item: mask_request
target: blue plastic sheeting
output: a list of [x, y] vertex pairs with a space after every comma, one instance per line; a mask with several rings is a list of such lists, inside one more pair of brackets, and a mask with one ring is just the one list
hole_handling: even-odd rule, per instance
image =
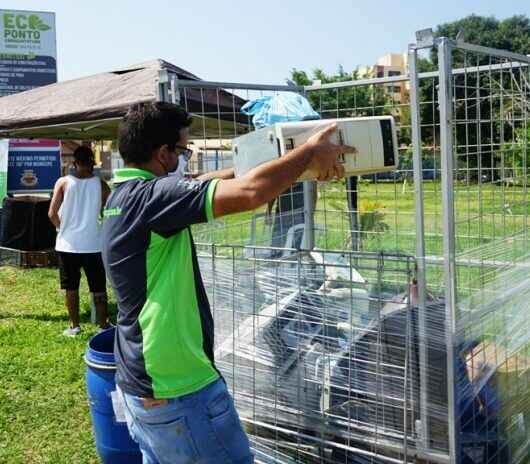
[[281, 122], [309, 120], [320, 119], [320, 115], [315, 112], [306, 98], [296, 93], [286, 93], [273, 96], [266, 96], [247, 102], [240, 110], [245, 114], [253, 116], [252, 122], [257, 129]]

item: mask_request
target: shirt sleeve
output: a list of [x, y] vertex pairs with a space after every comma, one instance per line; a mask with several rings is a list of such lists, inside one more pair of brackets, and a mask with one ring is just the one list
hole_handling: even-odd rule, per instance
[[219, 180], [215, 179], [204, 181], [190, 181], [178, 178], [174, 176], [170, 176], [153, 180], [144, 211], [144, 219], [149, 229], [162, 233], [182, 229], [193, 224], [203, 223], [213, 220], [213, 200], [216, 186]]

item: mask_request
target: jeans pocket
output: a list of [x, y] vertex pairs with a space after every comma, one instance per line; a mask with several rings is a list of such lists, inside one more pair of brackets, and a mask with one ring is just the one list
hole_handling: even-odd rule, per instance
[[253, 462], [253, 456], [250, 450], [250, 446], [248, 438], [243, 429], [236, 410], [233, 401], [228, 392], [223, 392], [208, 405], [209, 420], [213, 431], [219, 443], [225, 451], [230, 461], [234, 463], [248, 463]]
[[187, 463], [192, 463], [197, 461], [199, 455], [185, 417], [179, 417], [179, 418], [159, 423], [142, 423], [141, 427], [145, 433], [146, 442], [156, 456], [160, 464]]

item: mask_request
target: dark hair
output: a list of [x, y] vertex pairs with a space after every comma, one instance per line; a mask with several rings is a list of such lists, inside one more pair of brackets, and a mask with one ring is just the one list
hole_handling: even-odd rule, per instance
[[75, 149], [73, 155], [74, 161], [79, 164], [84, 166], [93, 167], [95, 163], [95, 157], [93, 152], [90, 147], [84, 146], [80, 146]]
[[120, 124], [118, 132], [118, 149], [125, 162], [142, 163], [150, 161], [153, 151], [167, 143], [169, 150], [175, 150], [180, 135], [179, 133], [182, 128], [189, 127], [192, 121], [190, 115], [182, 108], [175, 104], [160, 102], [137, 105], [130, 107]]

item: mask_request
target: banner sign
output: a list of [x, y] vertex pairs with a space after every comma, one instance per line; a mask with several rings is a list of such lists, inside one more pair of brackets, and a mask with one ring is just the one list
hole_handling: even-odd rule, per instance
[[[57, 64], [55, 13], [0, 9], [0, 97], [9, 95], [57, 82]], [[8, 193], [29, 193], [35, 191], [51, 191], [60, 173], [60, 143], [56, 140], [11, 140], [9, 145], [7, 187]], [[0, 201], [6, 195], [0, 188]], [[2, 167], [0, 154], [0, 177]]]
[[12, 139], [10, 141], [8, 163], [7, 190], [11, 193], [47, 192], [53, 190], [55, 183], [60, 176], [61, 172], [60, 151], [60, 142], [53, 140], [36, 140]]
[[0, 97], [12, 94], [57, 82], [57, 64], [55, 18], [55, 13], [36, 12], [15, 10], [0, 10]]

